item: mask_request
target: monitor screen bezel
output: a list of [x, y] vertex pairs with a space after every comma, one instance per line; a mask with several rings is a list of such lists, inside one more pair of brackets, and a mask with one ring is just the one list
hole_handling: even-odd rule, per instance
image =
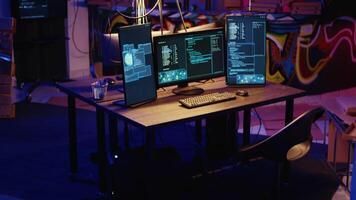
[[[123, 81], [124, 101], [124, 105], [128, 107], [135, 107], [144, 103], [147, 103], [153, 101], [157, 99], [157, 92], [156, 92], [155, 93], [154, 97], [138, 102], [128, 104], [127, 99], [126, 91], [125, 72], [123, 63], [122, 61], [121, 65], [123, 73]], [[154, 52], [153, 50], [151, 29], [150, 29], [149, 34], [150, 41], [151, 43], [152, 61], [152, 70], [153, 70], [152, 74], [154, 81], [153, 85], [155, 88], [155, 92], [157, 90], [155, 82], [156, 82], [156, 77], [154, 63], [154, 55], [153, 57]], [[151, 23], [147, 23], [143, 24], [137, 24], [120, 27], [119, 30], [118, 37], [119, 35], [119, 46], [121, 50], [123, 45], [122, 41], [120, 38], [120, 33], [122, 30], [123, 29], [131, 28], [141, 26], [148, 26], [151, 28]], [[122, 50], [121, 52], [120, 50], [120, 59], [123, 60]]]
[[[225, 35], [225, 31], [223, 27], [220, 27], [216, 28], [205, 30], [190, 32], [176, 33], [158, 36], [154, 37], [153, 40], [153, 48], [155, 53], [154, 60], [155, 71], [156, 81], [156, 88], [166, 87], [170, 86], [187, 84], [192, 82], [196, 82], [202, 80], [206, 80], [210, 79], [224, 76], [226, 73], [226, 58]], [[216, 31], [222, 31], [222, 37], [223, 63], [223, 72], [215, 74], [210, 74], [209, 76], [203, 77], [192, 78], [184, 80], [175, 81], [175, 82], [164, 83], [160, 84], [158, 78], [159, 77], [157, 52], [157, 46], [156, 44], [158, 39], [162, 38], [177, 37], [181, 36], [182, 35], [197, 35], [203, 33], [215, 32]]]
[[229, 14], [225, 16], [225, 34], [226, 42], [225, 40], [226, 45], [225, 58], [226, 63], [225, 64], [225, 79], [226, 85], [230, 86], [241, 87], [262, 87], [266, 85], [267, 83], [267, 71], [266, 67], [267, 57], [266, 52], [267, 54], [267, 44], [265, 44], [265, 63], [264, 76], [265, 78], [263, 83], [251, 83], [243, 84], [235, 82], [233, 83], [228, 81], [228, 52], [228, 43], [228, 25], [227, 21], [229, 17], [246, 17], [257, 16], [261, 16], [265, 17], [265, 32], [267, 35], [267, 18], [266, 14], [256, 13], [241, 13], [239, 14]]

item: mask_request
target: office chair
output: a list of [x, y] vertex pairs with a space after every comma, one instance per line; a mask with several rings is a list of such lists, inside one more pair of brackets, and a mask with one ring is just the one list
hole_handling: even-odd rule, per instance
[[321, 117], [325, 110], [321, 106], [304, 113], [291, 122], [272, 136], [261, 141], [256, 144], [246, 147], [244, 147], [238, 151], [236, 157], [238, 161], [243, 161], [243, 162], [255, 160], [261, 158], [277, 162], [277, 173], [275, 189], [276, 195], [275, 199], [279, 198], [281, 182], [282, 175], [288, 175], [281, 172], [289, 173], [289, 162], [297, 160], [305, 156], [309, 152], [312, 141], [311, 129], [312, 125], [317, 119]]

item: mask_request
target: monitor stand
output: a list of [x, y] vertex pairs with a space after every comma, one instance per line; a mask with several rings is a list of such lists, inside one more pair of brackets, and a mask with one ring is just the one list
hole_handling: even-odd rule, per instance
[[188, 84], [181, 84], [176, 87], [178, 88], [174, 88], [172, 91], [174, 94], [179, 95], [198, 95], [204, 93], [204, 89], [198, 87], [192, 86], [188, 86]]

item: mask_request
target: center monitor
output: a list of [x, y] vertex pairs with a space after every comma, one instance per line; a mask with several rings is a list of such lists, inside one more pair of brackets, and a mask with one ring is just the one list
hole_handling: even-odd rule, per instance
[[178, 85], [178, 88], [173, 89], [173, 93], [186, 95], [199, 94], [204, 92], [203, 89], [195, 87], [189, 87], [187, 83], [201, 80], [205, 80], [224, 75], [225, 66], [224, 53], [224, 31], [221, 27], [216, 29], [207, 30], [196, 32], [181, 33], [154, 37], [155, 61], [157, 80], [157, 87], [163, 87], [173, 85]]

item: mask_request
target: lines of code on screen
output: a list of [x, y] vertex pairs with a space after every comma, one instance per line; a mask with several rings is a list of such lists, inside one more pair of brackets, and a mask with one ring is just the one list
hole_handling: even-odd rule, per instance
[[230, 84], [253, 85], [265, 84], [265, 64], [266, 26], [266, 20], [264, 15], [253, 15], [251, 16], [228, 16], [227, 19], [227, 82]]
[[203, 32], [179, 34], [166, 37], [159, 37], [155, 39], [155, 46], [157, 59], [158, 79], [158, 84], [172, 84], [187, 81], [208, 78], [217, 74], [224, 74], [224, 33], [222, 29], [217, 29]]

